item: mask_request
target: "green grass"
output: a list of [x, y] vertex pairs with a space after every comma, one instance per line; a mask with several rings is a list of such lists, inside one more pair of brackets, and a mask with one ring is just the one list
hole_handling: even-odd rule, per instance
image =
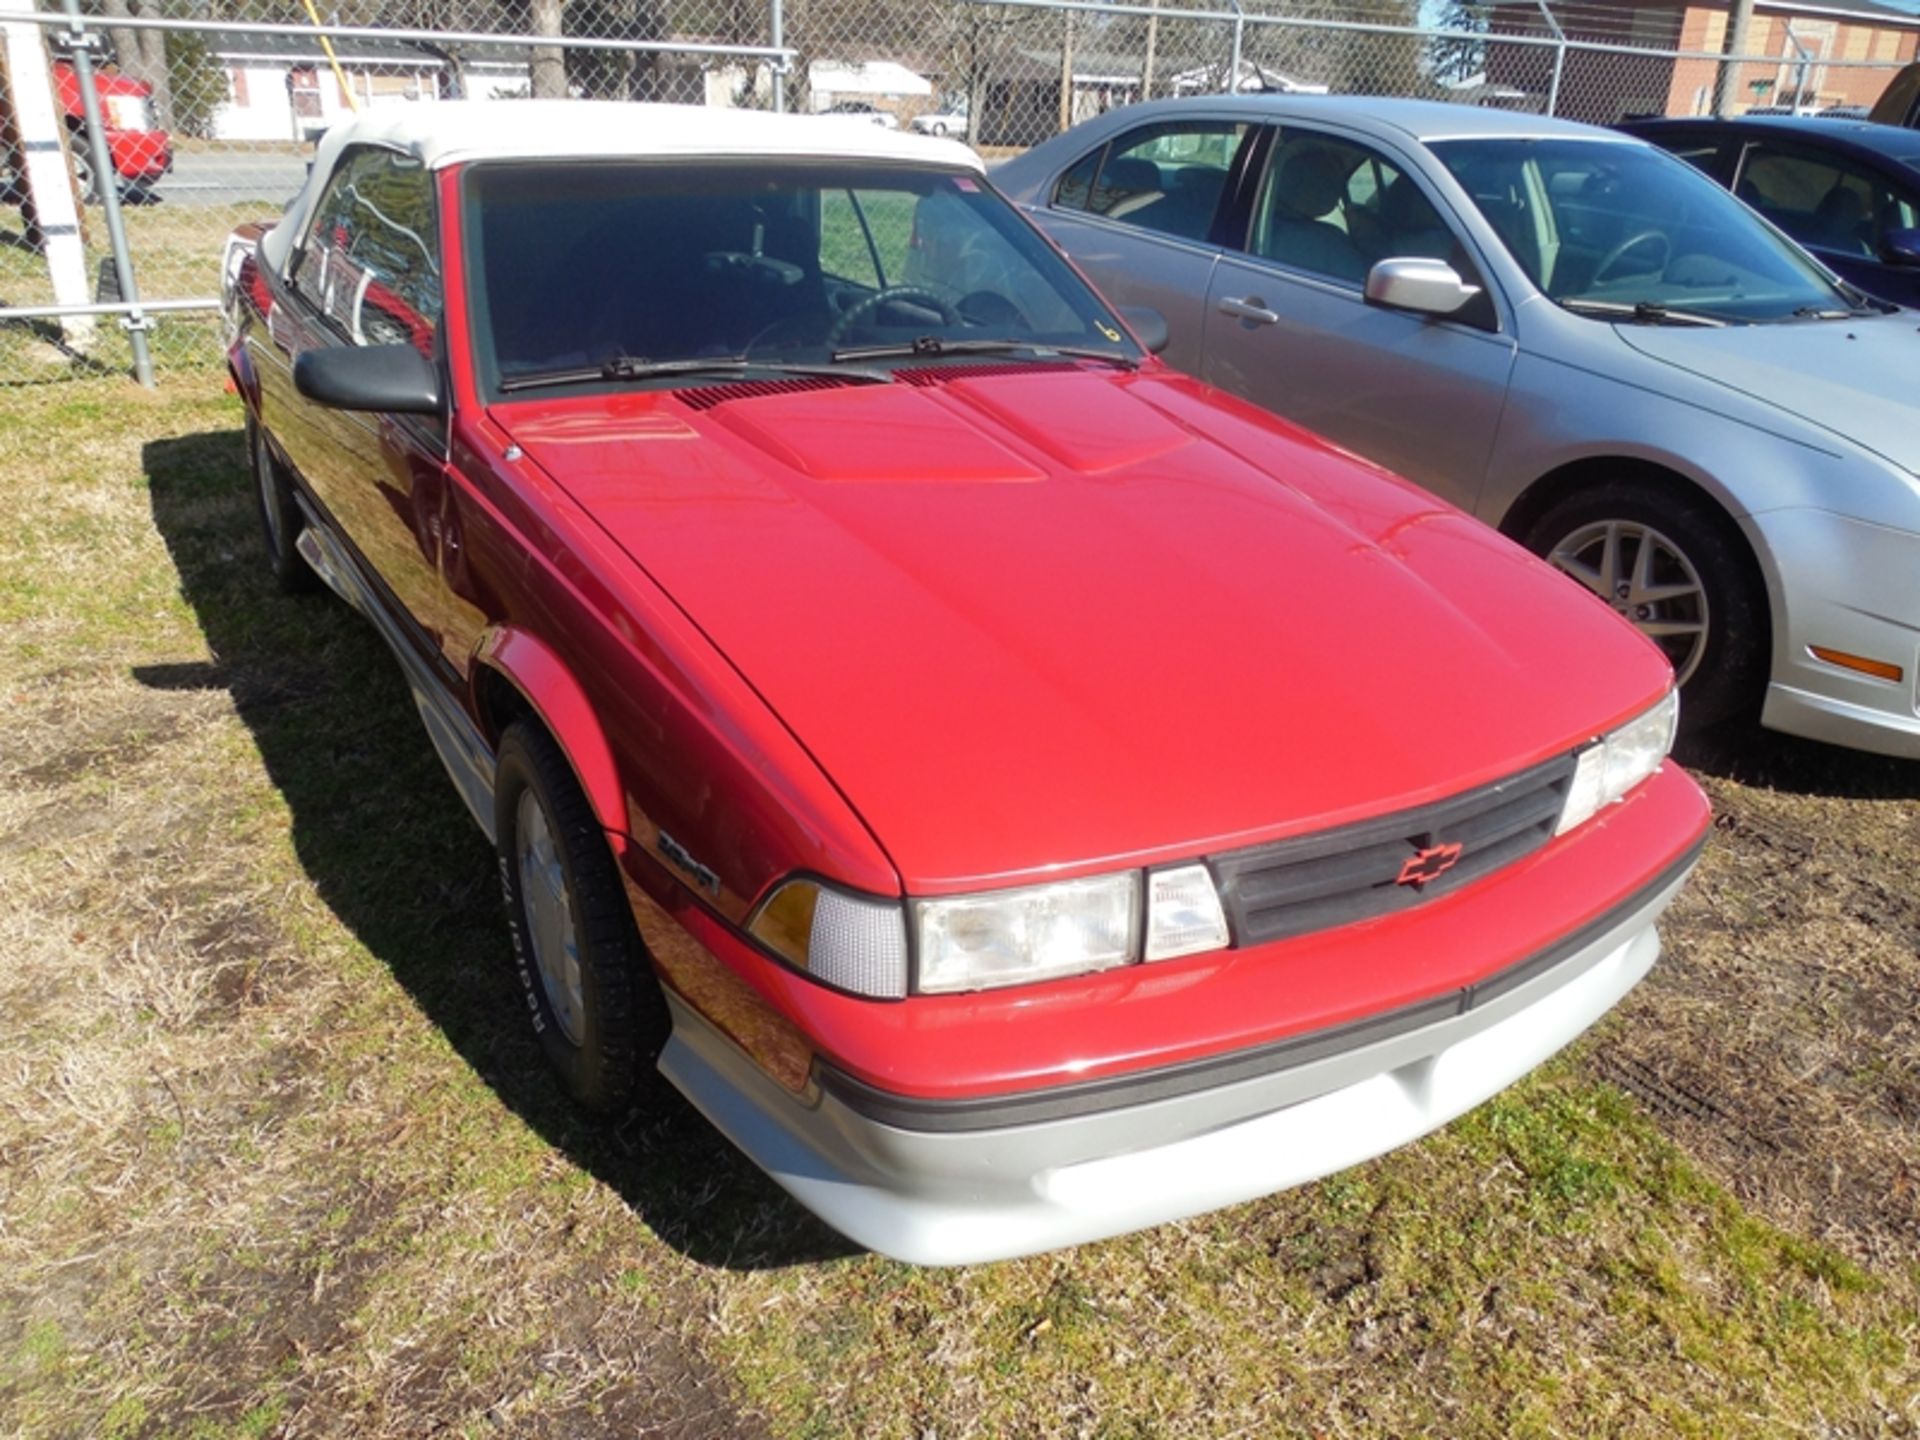
[[[695, 1436], [1878, 1435], [1920, 1423], [1920, 1274], [1894, 1198], [1797, 1210], [1780, 1177], [1839, 1174], [1881, 1142], [1858, 1117], [1744, 1159], [1595, 1078], [1597, 1064], [1692, 1014], [1730, 1034], [1767, 1008], [1762, 1040], [1835, 1034], [1833, 987], [1861, 955], [1884, 963], [1892, 996], [1912, 973], [1823, 912], [1803, 916], [1757, 885], [1783, 870], [1766, 825], [1895, 854], [1902, 799], [1832, 802], [1715, 780], [1731, 829], [1674, 928], [1663, 988], [1545, 1071], [1420, 1144], [1308, 1188], [1147, 1233], [1007, 1265], [930, 1272], [847, 1252], [679, 1104], [664, 1097], [612, 1130], [589, 1125], [559, 1100], [517, 1013], [488, 851], [449, 787], [393, 665], [367, 627], [326, 598], [281, 598], [264, 583], [234, 404], [210, 380], [178, 379], [150, 398], [115, 380], [0, 392], [0, 688], [10, 725], [0, 779], [0, 1130], [0, 1434], [629, 1436], [656, 1427]], [[1700, 977], [1715, 950], [1813, 956], [1821, 984], [1776, 1000], [1750, 982], [1716, 1002]], [[1870, 1064], [1840, 1066], [1864, 1114], [1896, 1111], [1911, 1053], [1889, 1020]], [[1717, 1127], [1741, 1135], [1807, 1099], [1788, 1079]], [[1699, 1040], [1679, 1058], [1723, 1066], [1689, 1082], [1731, 1098], [1743, 1058]]]

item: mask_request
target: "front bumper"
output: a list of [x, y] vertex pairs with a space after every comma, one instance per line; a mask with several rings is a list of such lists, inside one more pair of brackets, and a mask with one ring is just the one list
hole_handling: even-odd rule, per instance
[[1686, 880], [1698, 850], [1600, 920], [1528, 960], [1435, 1002], [1218, 1063], [1219, 1083], [1193, 1084], [1193, 1073], [1152, 1072], [1101, 1087], [1068, 1087], [1050, 1096], [947, 1104], [889, 1098], [828, 1074], [805, 1099], [781, 1088], [718, 1031], [669, 991], [676, 1026], [659, 1067], [722, 1132], [811, 1211], [862, 1245], [908, 1263], [948, 1265], [1004, 1259], [1108, 1237], [1283, 1190], [1343, 1169], [1422, 1136], [1507, 1087], [1587, 1029], [1646, 974], [1660, 951], [1654, 922]]
[[[1761, 720], [1770, 729], [1873, 752], [1920, 759], [1920, 535], [1820, 510], [1798, 508], [1764, 513], [1748, 520], [1757, 552], [1768, 557], [1776, 591], [1774, 659]], [[1813, 646], [1900, 666], [1900, 680], [1876, 678], [1817, 658]]]

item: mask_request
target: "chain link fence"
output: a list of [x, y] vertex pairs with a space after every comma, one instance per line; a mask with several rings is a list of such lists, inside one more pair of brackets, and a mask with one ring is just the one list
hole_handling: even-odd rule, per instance
[[[1252, 9], [1240, 0], [600, 0], [102, 0], [65, 0], [78, 12], [49, 11], [52, 0], [0, 0], [0, 30], [10, 36], [0, 92], [0, 381], [135, 368], [137, 340], [162, 372], [219, 365], [217, 298], [223, 237], [239, 222], [273, 218], [302, 182], [314, 138], [352, 110], [469, 97], [505, 103], [533, 94], [866, 114], [872, 121], [967, 139], [991, 159], [1020, 150], [1088, 116], [1142, 99], [1237, 90], [1417, 96], [1609, 124], [1630, 116], [1856, 109], [1870, 105], [1920, 46], [1920, 20], [1888, 12], [1762, 13], [1731, 39], [1727, 9], [1611, 0], [1360, 0], [1273, 0]], [[68, 225], [42, 223], [24, 183], [32, 156], [50, 137], [24, 131], [31, 90], [50, 99], [63, 175], [79, 198]], [[125, 267], [114, 263], [114, 232], [124, 236]], [[91, 107], [78, 71], [93, 71]]]

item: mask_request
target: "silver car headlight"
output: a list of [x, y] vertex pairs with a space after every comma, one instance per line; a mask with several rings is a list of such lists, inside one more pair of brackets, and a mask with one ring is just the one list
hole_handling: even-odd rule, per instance
[[1670, 689], [1658, 703], [1581, 751], [1556, 832], [1559, 836], [1584, 823], [1604, 808], [1624, 798], [1633, 788], [1656, 772], [1669, 752], [1676, 734], [1679, 702], [1677, 689]]

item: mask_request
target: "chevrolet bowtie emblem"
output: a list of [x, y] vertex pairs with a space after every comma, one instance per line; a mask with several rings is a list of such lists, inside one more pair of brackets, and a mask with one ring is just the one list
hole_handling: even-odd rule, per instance
[[1457, 842], [1430, 846], [1407, 858], [1396, 877], [1396, 884], [1419, 886], [1432, 882], [1458, 863], [1463, 851], [1463, 843]]

